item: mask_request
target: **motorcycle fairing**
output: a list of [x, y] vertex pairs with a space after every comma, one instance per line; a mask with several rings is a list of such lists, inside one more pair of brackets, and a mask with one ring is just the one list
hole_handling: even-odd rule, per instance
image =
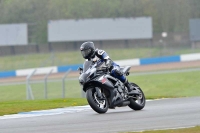
[[[84, 63], [84, 73], [81, 73], [84, 75], [80, 75], [79, 80], [80, 81], [84, 80], [82, 86], [84, 91], [86, 92], [90, 87], [91, 86], [95, 87], [99, 94], [98, 95], [100, 94], [99, 89], [97, 89], [96, 87], [98, 87], [104, 89], [108, 92], [109, 96], [108, 101], [111, 108], [117, 106], [124, 101], [124, 95], [122, 90], [124, 89], [124, 86], [122, 82], [108, 74], [107, 72], [105, 75], [105, 73], [101, 75], [102, 74], [97, 73], [95, 68], [99, 68], [101, 66], [105, 64], [102, 64], [102, 61], [97, 62], [97, 63], [96, 67], [92, 67], [92, 62], [90, 61], [88, 61]], [[90, 68], [92, 69], [89, 69]]]
[[[119, 93], [118, 88], [118, 87], [122, 87], [120, 86], [116, 86], [116, 83], [120, 84], [120, 82], [116, 79], [112, 77], [109, 75], [102, 75], [102, 76], [95, 78], [91, 80], [85, 84], [83, 86], [83, 90], [86, 92], [90, 85], [91, 86], [100, 86], [98, 87], [106, 89], [109, 93], [110, 96], [108, 100], [110, 107], [111, 108], [115, 107], [117, 105], [122, 102], [123, 102], [123, 98], [121, 94]], [[108, 79], [111, 79], [115, 81], [117, 82], [114, 84]], [[102, 80], [106, 80], [106, 82], [103, 82], [102, 84]]]

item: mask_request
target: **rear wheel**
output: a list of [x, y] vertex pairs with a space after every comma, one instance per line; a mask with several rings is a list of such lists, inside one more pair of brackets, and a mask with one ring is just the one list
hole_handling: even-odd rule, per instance
[[86, 97], [88, 102], [92, 109], [98, 113], [106, 113], [108, 109], [108, 103], [106, 98], [104, 94], [102, 92], [103, 98], [106, 100], [100, 100], [97, 95], [96, 89], [95, 88], [91, 88], [87, 90], [86, 93]]
[[142, 90], [137, 84], [131, 83], [130, 84], [135, 87], [133, 88], [136, 89], [140, 94], [141, 95], [137, 95], [132, 98], [128, 99], [130, 100], [130, 104], [128, 106], [134, 110], [140, 110], [144, 108], [146, 101], [145, 96]]

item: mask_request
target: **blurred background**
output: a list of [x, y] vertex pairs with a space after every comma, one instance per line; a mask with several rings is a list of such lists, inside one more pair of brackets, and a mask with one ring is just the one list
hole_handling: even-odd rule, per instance
[[[137, 58], [161, 56], [182, 54], [187, 53], [199, 52], [200, 46], [198, 39], [192, 38], [191, 30], [196, 23], [192, 23], [194, 19], [200, 18], [200, 0], [55, 0], [0, 0], [0, 22], [1, 32], [5, 33], [5, 29], [8, 34], [0, 34], [2, 36], [0, 43], [0, 71], [21, 69], [26, 68], [52, 66], [74, 64], [79, 64], [83, 61], [78, 50], [82, 42], [88, 40], [80, 39], [81, 31], [87, 32], [92, 35], [98, 34], [100, 27], [92, 32], [90, 30], [86, 31], [87, 28], [99, 27], [96, 25], [92, 25], [85, 28], [84, 30], [77, 27], [73, 33], [67, 32], [63, 32], [63, 35], [67, 38], [50, 39], [54, 35], [51, 33], [62, 34], [62, 32], [57, 33], [59, 27], [59, 20], [66, 20], [66, 23], [62, 25], [63, 27], [68, 25], [68, 20], [81, 23], [85, 20], [92, 21], [106, 18], [112, 20], [119, 18], [129, 19], [146, 18], [151, 19], [149, 31], [143, 31], [144, 33], [149, 32], [148, 37], [121, 37], [117, 36], [113, 38], [106, 37], [107, 33], [103, 38], [91, 38], [91, 41], [95, 41], [96, 47], [107, 50], [111, 57], [115, 60], [130, 58]], [[138, 32], [141, 31], [142, 23], [138, 22], [138, 30], [132, 33], [134, 34], [142, 35]], [[123, 48], [122, 55], [116, 56], [114, 49], [117, 50]], [[78, 37], [70, 40], [67, 36], [72, 35]], [[106, 28], [105, 33], [109, 31], [109, 23]], [[21, 40], [16, 40], [20, 33]], [[57, 28], [57, 31], [53, 31], [52, 27]], [[120, 32], [117, 26], [115, 30]], [[74, 60], [70, 60], [72, 56]], [[10, 35], [11, 32], [14, 35]], [[106, 21], [104, 25], [106, 26]], [[57, 22], [57, 27], [55, 26]], [[70, 30], [74, 28], [73, 26]], [[110, 34], [114, 32], [109, 32]]]
[[[55, 66], [62, 66], [78, 64], [82, 64], [84, 60], [81, 55], [79, 49], [80, 45], [85, 41], [93, 41], [96, 47], [105, 50], [113, 60], [119, 60], [141, 58], [159, 57], [185, 54], [196, 53], [200, 52], [200, 0], [0, 0], [0, 72], [22, 69]], [[5, 91], [8, 95], [4, 96], [4, 100], [16, 93], [20, 93], [20, 98], [11, 97], [14, 99], [25, 99], [24, 89], [25, 85], [19, 84], [18, 88], [22, 91], [10, 91], [8, 94], [7, 90], [12, 89], [12, 86], [4, 85]], [[42, 99], [43, 95], [39, 89], [38, 84], [35, 84], [35, 95]], [[80, 87], [74, 80], [71, 84], [71, 89]], [[57, 85], [51, 82], [50, 88], [54, 89], [62, 84]], [[77, 92], [67, 93], [68, 97], [77, 95], [78, 89]], [[60, 89], [56, 97], [55, 92], [51, 95], [55, 98], [63, 92]], [[146, 83], [146, 81], [137, 81], [140, 83]], [[3, 80], [1, 84], [7, 81]], [[157, 66], [150, 66], [154, 68]], [[15, 80], [11, 80], [13, 83]], [[16, 82], [13, 87], [16, 86]]]

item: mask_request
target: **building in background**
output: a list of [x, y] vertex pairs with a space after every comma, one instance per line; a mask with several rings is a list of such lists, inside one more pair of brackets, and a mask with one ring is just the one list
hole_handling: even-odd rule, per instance
[[27, 24], [23, 23], [24, 24], [0, 24], [0, 46], [8, 46], [23, 45], [27, 45], [28, 43], [28, 33]]
[[48, 42], [52, 43], [55, 42], [68, 42], [83, 41], [87, 41], [89, 40], [94, 41], [115, 40], [123, 40], [144, 39], [152, 39], [153, 35], [152, 24], [152, 18], [150, 17], [139, 17], [137, 18], [114, 18], [116, 19], [109, 18], [91, 19], [69, 20], [59, 20], [49, 21], [48, 26]]

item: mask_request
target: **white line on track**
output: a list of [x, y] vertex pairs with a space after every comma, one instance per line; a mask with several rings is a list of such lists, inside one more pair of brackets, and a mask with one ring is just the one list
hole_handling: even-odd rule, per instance
[[[81, 112], [89, 110], [92, 110], [90, 106], [88, 105], [84, 106], [77, 106], [71, 107], [61, 108], [46, 110], [33, 111], [27, 112], [21, 112], [17, 114], [8, 115], [0, 116], [0, 120], [3, 119], [11, 119], [20, 118], [35, 117], [40, 116], [55, 115], [67, 113], [74, 113]], [[151, 101], [155, 101], [153, 100], [146, 100], [147, 102]], [[154, 99], [157, 100], [163, 100], [161, 99]]]
[[0, 120], [3, 119], [7, 119], [22, 118], [33, 117], [40, 116], [55, 115], [67, 113], [75, 113], [84, 111], [89, 110], [91, 110], [91, 107], [88, 105], [84, 106], [79, 106], [71, 107], [61, 108], [46, 110], [33, 111], [29, 112], [21, 112], [17, 114], [9, 115], [0, 116]]
[[[27, 112], [21, 112], [17, 114], [8, 115], [0, 116], [0, 120], [10, 119], [23, 118], [33, 117], [42, 116], [46, 116], [62, 114], [67, 113], [74, 113], [81, 112], [85, 111], [92, 110], [90, 106], [88, 105], [84, 106], [78, 106], [72, 107], [60, 108], [47, 110], [43, 110]], [[184, 127], [179, 127], [159, 128], [155, 129], [143, 130], [131, 131], [133, 132], [137, 132], [152, 131], [163, 130], [178, 129], [191, 128], [196, 126], [186, 126]], [[162, 99], [155, 99], [153, 100], [147, 100], [145, 101], [149, 102], [157, 100], [164, 100]]]

